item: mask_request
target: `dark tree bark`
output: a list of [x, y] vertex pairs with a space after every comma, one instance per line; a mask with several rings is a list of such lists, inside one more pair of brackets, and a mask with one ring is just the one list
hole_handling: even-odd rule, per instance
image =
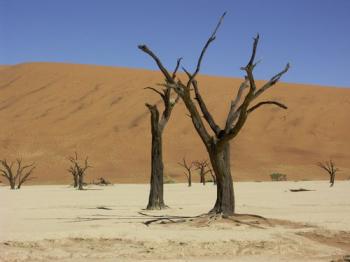
[[75, 173], [73, 175], [73, 181], [74, 185], [73, 183], [74, 188], [77, 188], [78, 186], [78, 175], [79, 174]]
[[187, 178], [189, 188], [190, 187], [192, 186], [192, 173], [193, 163], [192, 161], [189, 165], [187, 162], [184, 156], [182, 164], [180, 161], [178, 164], [186, 169], [187, 170], [183, 173], [186, 175]]
[[215, 174], [214, 174], [212, 169], [210, 169], [209, 172], [212, 178], [213, 184], [213, 185], [217, 185], [216, 177]]
[[318, 165], [320, 167], [326, 171], [329, 175], [330, 188], [331, 187], [333, 187], [335, 180], [335, 176], [337, 171], [338, 173], [339, 169], [335, 167], [335, 163], [331, 160], [330, 160], [323, 163], [319, 162]]
[[[171, 94], [172, 96], [171, 88], [167, 87], [161, 91], [158, 90], [152, 87], [147, 87], [145, 88], [151, 90], [159, 95], [162, 99], [164, 107], [161, 117], [158, 109], [156, 105], [146, 104], [146, 108], [147, 107], [151, 114], [150, 122], [151, 122], [152, 145], [151, 152], [151, 166], [150, 189], [149, 198], [148, 203], [146, 209], [150, 210], [159, 209], [163, 209], [167, 207], [164, 202], [164, 171], [162, 143], [162, 135], [165, 127], [170, 118], [172, 110], [180, 98], [172, 99]], [[171, 77], [169, 74], [169, 78], [174, 79], [176, 78], [176, 73], [180, 65], [181, 57], [177, 62], [175, 69]]]
[[214, 145], [209, 153], [213, 169], [216, 175], [217, 191], [217, 198], [215, 204], [213, 208], [210, 212], [215, 213], [221, 213], [225, 215], [233, 215], [235, 211], [235, 200], [234, 193], [233, 184], [230, 167], [230, 147], [228, 141], [225, 145], [218, 147]]
[[83, 190], [84, 179], [84, 175], [83, 174], [79, 174], [78, 177], [78, 190]]
[[[259, 34], [254, 39], [252, 53], [249, 61], [246, 66], [241, 68], [245, 73], [245, 79], [238, 89], [236, 97], [231, 103], [228, 115], [227, 115], [225, 127], [221, 128], [216, 123], [206, 105], [200, 93], [196, 77], [200, 70], [201, 64], [205, 53], [210, 44], [216, 39], [216, 34], [223, 20], [226, 13], [224, 13], [211, 35], [205, 44], [198, 59], [196, 68], [193, 74], [183, 68], [188, 77], [187, 83], [184, 83], [179, 79], [172, 78], [168, 71], [163, 65], [160, 60], [147, 46], [143, 45], [138, 47], [153, 59], [165, 77], [165, 86], [174, 89], [184, 103], [190, 115], [194, 127], [200, 137], [208, 152], [211, 164], [216, 177], [217, 187], [217, 199], [211, 212], [229, 216], [235, 214], [235, 200], [230, 165], [230, 152], [229, 141], [235, 138], [242, 129], [250, 113], [265, 105], [274, 105], [282, 108], [287, 109], [285, 105], [276, 101], [262, 101], [251, 106], [251, 103], [267, 90], [276, 84], [280, 79], [289, 69], [289, 64], [280, 72], [275, 75], [258, 89], [254, 78], [253, 71], [259, 61], [255, 62], [256, 51], [259, 39]], [[211, 135], [204, 124], [202, 116], [209, 126], [213, 135]]]
[[148, 210], [159, 209], [163, 209], [167, 207], [164, 202], [164, 191], [163, 174], [164, 168], [163, 164], [162, 147], [162, 131], [159, 126], [159, 113], [156, 106], [147, 105], [151, 113], [151, 125], [152, 141], [151, 154], [152, 158], [151, 163], [151, 169], [150, 188], [149, 199], [147, 207]]
[[10, 179], [9, 181], [10, 185], [10, 187], [13, 191], [15, 188], [15, 183], [14, 179]]

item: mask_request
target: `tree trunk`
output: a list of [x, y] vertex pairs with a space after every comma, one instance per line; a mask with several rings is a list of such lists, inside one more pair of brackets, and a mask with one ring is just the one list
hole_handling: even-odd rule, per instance
[[83, 175], [81, 174], [79, 175], [78, 176], [78, 190], [83, 190]]
[[213, 184], [216, 185], [217, 184], [215, 175], [211, 174], [213, 180]]
[[230, 167], [230, 149], [229, 142], [227, 142], [219, 148], [217, 145], [213, 145], [209, 150], [210, 160], [216, 177], [217, 189], [217, 197], [216, 202], [213, 208], [209, 213], [215, 213], [222, 214], [226, 216], [234, 215], [235, 211], [235, 202], [233, 184]]
[[330, 179], [330, 187], [333, 187], [335, 180], [335, 174], [331, 174]]
[[191, 172], [189, 172], [188, 177], [188, 186], [191, 187], [192, 185], [192, 176]]
[[163, 209], [167, 207], [164, 203], [163, 192], [163, 174], [164, 166], [163, 168], [162, 149], [162, 132], [159, 127], [158, 122], [151, 116], [152, 134], [152, 149], [151, 153], [152, 157], [151, 164], [151, 169], [150, 190], [149, 199], [147, 207], [148, 210], [159, 209]]
[[205, 177], [204, 170], [201, 170], [201, 176], [200, 174], [201, 178], [201, 182], [204, 186], [206, 183]]
[[15, 182], [14, 178], [10, 178], [12, 179], [9, 179], [10, 187], [13, 191], [15, 188]]
[[74, 183], [74, 188], [77, 188], [78, 186], [78, 175], [76, 174], [73, 175]]

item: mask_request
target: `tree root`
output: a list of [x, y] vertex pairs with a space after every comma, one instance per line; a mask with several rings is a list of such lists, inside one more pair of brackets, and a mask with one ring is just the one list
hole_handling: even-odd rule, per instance
[[239, 224], [249, 226], [254, 228], [263, 229], [267, 227], [273, 227], [274, 225], [266, 218], [258, 215], [250, 214], [235, 214], [231, 216], [228, 216], [221, 213], [206, 213], [201, 215], [195, 216], [179, 216], [157, 215], [152, 215], [141, 212], [137, 212], [141, 215], [148, 217], [153, 219], [142, 222], [147, 226], [154, 224], [166, 224], [185, 223], [193, 225], [200, 225], [209, 226], [217, 222], [224, 222], [231, 221], [235, 223], [235, 224]]
[[141, 215], [148, 217], [154, 218], [154, 219], [143, 222], [146, 226], [149, 226], [150, 224], [160, 222], [161, 224], [172, 223], [179, 223], [186, 222], [188, 218], [189, 219], [193, 218], [195, 217], [181, 216], [176, 216], [158, 215], [152, 215], [141, 212], [137, 212]]

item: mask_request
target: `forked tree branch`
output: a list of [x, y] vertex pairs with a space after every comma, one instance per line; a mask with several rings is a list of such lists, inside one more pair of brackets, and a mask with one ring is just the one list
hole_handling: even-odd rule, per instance
[[257, 35], [254, 39], [252, 52], [251, 57], [246, 67], [242, 68], [241, 69], [246, 71], [247, 77], [249, 80], [251, 89], [256, 90], [256, 85], [253, 73], [254, 68], [256, 65], [255, 60], [256, 52], [259, 40], [259, 34], [257, 34]]
[[183, 167], [187, 170], [191, 170], [193, 167], [193, 163], [192, 161], [189, 165], [187, 162], [184, 156], [182, 164], [181, 162], [178, 162], [178, 166], [179, 165]]
[[[223, 144], [237, 135], [245, 123], [249, 113], [257, 109], [263, 105], [270, 104], [276, 105], [285, 109], [287, 108], [283, 103], [272, 101], [263, 101], [249, 108], [250, 103], [257, 98], [264, 92], [279, 81], [282, 76], [289, 70], [289, 64], [280, 72], [274, 76], [259, 89], [257, 88], [254, 77], [253, 71], [258, 62], [255, 61], [259, 39], [259, 33], [254, 39], [252, 51], [250, 58], [247, 64], [243, 69], [246, 73], [245, 81], [240, 86], [236, 97], [231, 103], [230, 109], [226, 121], [224, 133], [215, 122], [204, 102], [200, 94], [196, 77], [200, 70], [203, 59], [206, 52], [211, 43], [215, 40], [217, 32], [226, 14], [225, 12], [221, 17], [214, 30], [202, 49], [195, 70], [192, 74], [182, 67], [189, 79], [185, 85], [179, 79], [175, 81], [176, 73], [180, 65], [179, 59], [176, 65], [173, 75], [171, 76], [168, 71], [163, 65], [158, 57], [145, 45], [140, 45], [139, 49], [143, 51], [152, 57], [165, 77], [166, 81], [164, 85], [168, 88], [173, 88], [182, 99], [190, 114], [192, 121], [197, 132], [207, 147], [209, 147], [214, 138], [209, 134], [202, 120], [199, 112], [191, 97], [190, 92], [192, 86], [194, 88], [195, 96], [203, 116], [215, 134], [218, 142]], [[242, 100], [244, 101], [240, 104], [244, 91], [249, 86], [249, 90]]]
[[[191, 179], [191, 174], [193, 166], [193, 162], [192, 161], [189, 165], [187, 162], [185, 158], [184, 156], [182, 164], [181, 162], [178, 162], [178, 166], [179, 165], [184, 168], [185, 168], [187, 172], [184, 171], [184, 173], [188, 179]], [[191, 182], [192, 181], [189, 181], [189, 185]]]
[[29, 177], [31, 176], [34, 169], [36, 168], [35, 163], [31, 163], [33, 164], [27, 166], [26, 168], [30, 168], [22, 177], [22, 172], [26, 169], [24, 168], [23, 167], [22, 171], [19, 176], [19, 179], [17, 188], [19, 189], [23, 183], [24, 183], [29, 180], [34, 179], [34, 177]]
[[212, 116], [208, 110], [205, 103], [200, 94], [197, 82], [195, 79], [192, 82], [192, 86], [194, 87], [195, 97], [203, 114], [203, 116], [213, 131], [218, 136], [221, 130], [220, 127], [216, 124]]
[[[243, 127], [249, 113], [256, 109], [262, 105], [267, 104], [274, 104], [283, 108], [286, 109], [287, 107], [281, 103], [277, 102], [270, 103], [265, 102], [261, 102], [249, 109], [248, 109], [251, 102], [272, 86], [276, 84], [284, 74], [288, 71], [289, 67], [289, 62], [283, 70], [274, 76], [258, 90], [256, 92], [256, 86], [253, 73], [253, 69], [257, 63], [255, 63], [256, 52], [259, 40], [259, 33], [254, 39], [253, 47], [251, 56], [247, 66], [241, 69], [246, 70], [246, 77], [249, 81], [249, 91], [246, 95], [242, 104], [238, 108], [234, 110], [230, 110], [227, 120], [225, 128], [225, 134], [223, 140], [223, 142], [231, 139], [237, 135], [242, 127]], [[236, 99], [236, 101], [239, 95], [238, 92]], [[236, 119], [238, 121], [235, 123]]]
[[12, 162], [9, 164], [5, 158], [4, 160], [0, 160], [0, 164], [2, 164], [2, 166], [6, 169], [0, 169], [0, 172], [2, 172], [2, 176], [6, 177], [8, 179], [12, 178], [13, 176], [12, 168], [13, 164], [13, 162]]
[[181, 57], [177, 59], [177, 63], [172, 75], [172, 77], [175, 81], [176, 77], [176, 74], [180, 66], [180, 65], [182, 58], [183, 57]]
[[235, 119], [235, 113], [237, 109], [239, 103], [241, 99], [243, 92], [248, 86], [248, 79], [246, 78], [244, 82], [240, 85], [238, 92], [234, 101], [231, 102], [230, 110], [229, 111], [226, 122], [225, 128], [225, 132], [228, 133]]
[[290, 66], [290, 65], [288, 62], [287, 64], [283, 70], [277, 74], [275, 75], [266, 83], [258, 90], [256, 92], [254, 96], [254, 98], [257, 98], [259, 96], [268, 89], [277, 83], [284, 74], [289, 70]]
[[334, 174], [339, 171], [339, 169], [335, 167], [335, 165], [333, 161], [331, 160], [327, 161], [325, 163], [319, 162], [317, 165], [326, 171], [331, 175]]
[[[149, 49], [145, 46], [138, 47], [144, 51], [148, 54], [154, 59], [166, 78], [166, 84], [157, 84], [165, 87], [162, 92], [152, 87], [147, 87], [145, 88], [153, 91], [160, 95], [162, 99], [164, 104], [164, 109], [161, 118], [159, 122], [159, 116], [156, 116], [157, 122], [159, 126], [160, 130], [163, 130], [170, 117], [172, 110], [175, 105], [179, 100], [179, 96], [178, 95], [174, 101], [172, 101], [171, 96], [171, 91], [172, 87], [170, 85], [175, 83], [176, 74], [180, 66], [182, 58], [178, 58], [175, 68], [171, 77], [171, 82], [167, 74], [169, 74], [166, 68], [162, 64], [159, 58]], [[145, 104], [153, 115], [155, 110], [159, 111], [156, 106], [152, 106], [148, 104]], [[159, 112], [156, 114], [159, 115]]]

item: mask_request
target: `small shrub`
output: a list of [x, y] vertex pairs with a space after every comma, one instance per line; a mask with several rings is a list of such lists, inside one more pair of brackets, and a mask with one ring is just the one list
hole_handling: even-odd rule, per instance
[[110, 184], [112, 183], [102, 177], [101, 177], [96, 180], [98, 181], [95, 181], [93, 180], [92, 184], [102, 186], [112, 185]]
[[271, 180], [274, 181], [286, 181], [287, 179], [287, 175], [280, 173], [272, 173], [271, 175], [270, 173]]

